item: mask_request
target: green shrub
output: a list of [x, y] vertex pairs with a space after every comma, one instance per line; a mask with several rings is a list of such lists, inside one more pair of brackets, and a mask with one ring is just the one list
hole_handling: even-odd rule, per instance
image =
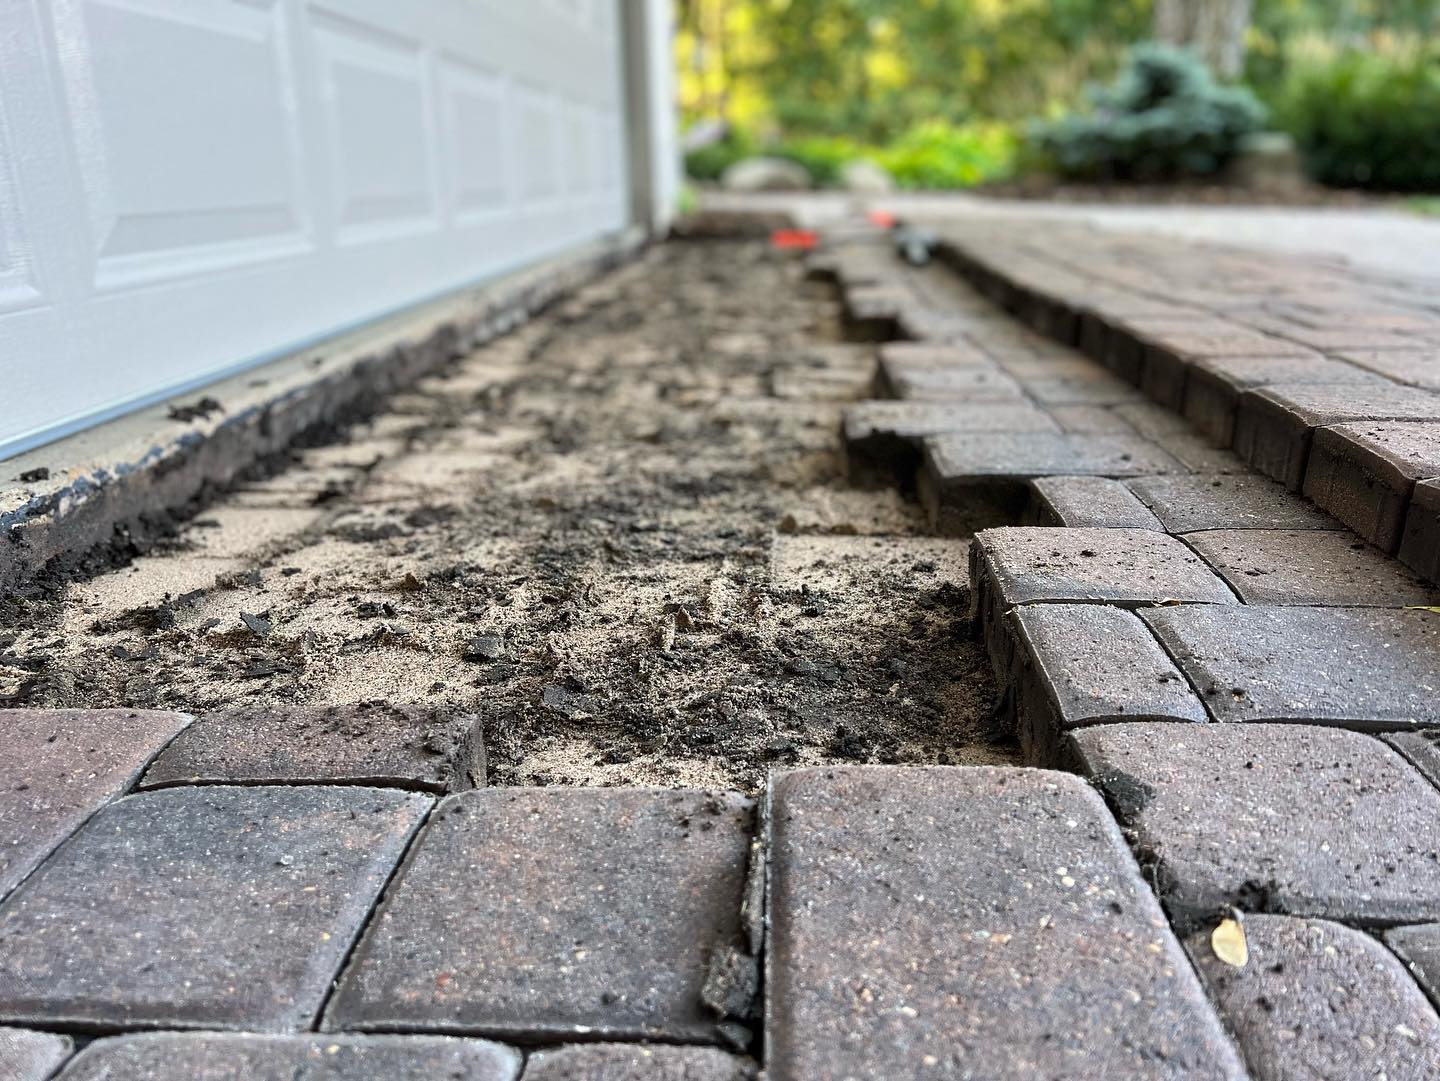
[[1017, 141], [1010, 127], [997, 123], [972, 123], [956, 126], [938, 120], [915, 125], [888, 146], [869, 156], [888, 171], [901, 188], [948, 189], [973, 187], [979, 183], [1006, 178], [1013, 170]]
[[792, 160], [805, 168], [817, 187], [834, 186], [840, 182], [844, 166], [865, 154], [862, 147], [851, 139], [827, 136], [813, 136], [786, 140], [767, 152], [776, 157]]
[[1060, 175], [1084, 179], [1161, 180], [1218, 173], [1234, 156], [1240, 139], [1263, 126], [1266, 110], [1247, 89], [1218, 84], [1203, 63], [1190, 52], [1152, 42], [1134, 47], [1113, 86], [1089, 90], [1090, 111], [1032, 125], [1030, 137], [1041, 158]]
[[1295, 137], [1312, 178], [1329, 185], [1413, 192], [1440, 191], [1440, 52], [1413, 50], [1405, 56], [1352, 52], [1328, 62], [1315, 62], [1296, 68], [1282, 93], [1278, 109], [1283, 124]]
[[708, 145], [686, 153], [684, 160], [685, 173], [691, 179], [703, 182], [713, 182], [718, 180], [728, 167], [738, 161], [759, 153], [755, 139], [746, 132], [733, 128], [724, 138]]

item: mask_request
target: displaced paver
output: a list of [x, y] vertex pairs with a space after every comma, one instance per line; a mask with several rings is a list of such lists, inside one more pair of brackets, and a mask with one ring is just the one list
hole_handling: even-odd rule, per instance
[[238, 708], [207, 715], [195, 722], [157, 758], [142, 778], [142, 788], [189, 783], [253, 783], [274, 784], [349, 783], [387, 787], [410, 787], [439, 792], [485, 784], [485, 754], [477, 717], [427, 706], [391, 706], [379, 701], [340, 706], [285, 709]]
[[1365, 933], [1328, 921], [1257, 915], [1244, 919], [1249, 962], [1239, 968], [1216, 957], [1208, 930], [1198, 931], [1185, 944], [1241, 1049], [1255, 1081], [1285, 1081], [1302, 1078], [1419, 1078], [1440, 1076], [1440, 1018], [1402, 964], [1376, 940]]
[[1201, 431], [1224, 445], [1230, 445], [1234, 437], [1236, 415], [1240, 397], [1247, 389], [1280, 383], [1291, 384], [1374, 383], [1378, 376], [1340, 360], [1312, 357], [1225, 357], [1203, 359], [1190, 367], [1185, 387], [1182, 413]]
[[1399, 554], [1400, 561], [1431, 582], [1440, 582], [1440, 480], [1418, 483], [1414, 488], [1407, 513]]
[[1033, 404], [1024, 401], [984, 403], [905, 401], [867, 401], [846, 408], [844, 415], [844, 437], [852, 475], [864, 466], [913, 467], [918, 462], [921, 442], [925, 437], [945, 432], [1057, 432], [1057, 426], [1051, 417]]
[[46, 1081], [72, 1053], [73, 1040], [67, 1036], [8, 1027], [0, 1027], [0, 1076], [9, 1081]]
[[635, 1044], [602, 1044], [572, 1045], [533, 1053], [527, 1059], [523, 1081], [752, 1081], [756, 1073], [754, 1063], [714, 1048]]
[[1245, 393], [1238, 404], [1234, 438], [1236, 452], [1262, 473], [1279, 481], [1292, 491], [1301, 490], [1315, 429], [1351, 421], [1398, 420], [1440, 420], [1440, 395], [1420, 389], [1383, 382], [1374, 384], [1279, 384]]
[[1163, 530], [1162, 522], [1120, 481], [1102, 477], [1075, 476], [1040, 477], [1032, 482], [1031, 516], [1044, 526], [1146, 529]]
[[1027, 763], [1050, 765], [1057, 763], [1062, 735], [1075, 728], [1113, 721], [1159, 719], [1202, 723], [1209, 719], [1202, 703], [1143, 622], [1129, 611], [1105, 605], [1078, 604], [1037, 604], [1012, 608], [1008, 617], [1018, 648], [1015, 652], [1017, 665], [1008, 682], [1016, 689], [1020, 739]]
[[970, 402], [1022, 402], [1025, 395], [1017, 382], [992, 364], [989, 368], [976, 366], [953, 368], [939, 368], [901, 364], [891, 364], [885, 368], [886, 385], [900, 400], [939, 401], [954, 400]]
[[1194, 532], [1185, 539], [1229, 584], [1246, 603], [1264, 605], [1339, 605], [1396, 607], [1440, 603], [1440, 591], [1418, 579], [1395, 560], [1346, 531], [1237, 529]]
[[702, 1001], [708, 965], [735, 945], [753, 809], [743, 797], [690, 790], [510, 788], [467, 792], [446, 798], [421, 838], [340, 982], [325, 1019], [327, 1028], [469, 1032], [533, 1040], [560, 1038], [661, 1038], [694, 1042], [715, 1040], [718, 1019]]
[[1141, 614], [1191, 681], [1217, 720], [1300, 721], [1327, 722], [1355, 728], [1396, 729], [1440, 724], [1440, 613], [1418, 610], [1242, 606], [1220, 607], [1185, 606], [1145, 611]]
[[1145, 507], [1156, 515], [1167, 531], [1178, 534], [1218, 529], [1339, 529], [1336, 521], [1273, 481], [1253, 474], [1196, 474], [1137, 478], [1128, 482], [1128, 487]]
[[299, 1081], [434, 1081], [444, 1077], [460, 1081], [518, 1081], [522, 1057], [516, 1050], [486, 1041], [438, 1036], [294, 1036], [229, 1033], [183, 1034], [159, 1033], [106, 1038], [89, 1045], [56, 1081]]
[[1079, 729], [1069, 736], [1077, 766], [1101, 788], [1143, 856], [1154, 865], [1155, 881], [1171, 916], [1183, 927], [1217, 919], [1233, 906], [1244, 910], [1326, 918], [1373, 926], [1440, 918], [1440, 793], [1385, 743], [1364, 734], [1304, 725], [1267, 724], [1178, 726], [1158, 723], [1135, 723]]
[[1244, 1072], [1113, 822], [1092, 789], [1066, 774], [993, 768], [847, 768], [801, 770], [777, 778], [772, 788], [766, 1070], [773, 1081], [820, 1078], [977, 1077], [1020, 1080], [1038, 1077], [1241, 1078]]
[[1315, 434], [1304, 481], [1304, 494], [1326, 509], [1366, 540], [1387, 552], [1394, 552], [1399, 546], [1412, 491], [1416, 482], [1440, 477], [1440, 422], [1365, 422], [1319, 429]]
[[310, 1026], [367, 913], [432, 801], [426, 796], [386, 789], [311, 787], [206, 787], [145, 792], [108, 805], [0, 907], [0, 1019], [21, 1023], [94, 1026], [106, 1029], [153, 1026], [277, 1031]]
[[101, 806], [129, 787], [154, 755], [192, 720], [187, 714], [118, 709], [114, 710], [0, 710], [0, 842], [0, 899], [6, 895], [39, 865], [42, 860]]

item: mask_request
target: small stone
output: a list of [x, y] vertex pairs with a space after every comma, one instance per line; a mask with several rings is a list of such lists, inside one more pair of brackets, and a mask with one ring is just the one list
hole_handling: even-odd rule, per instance
[[504, 647], [503, 642], [498, 636], [490, 635], [480, 635], [468, 639], [462, 647], [461, 659], [472, 662], [489, 662], [501, 659], [504, 654]]
[[1256, 1078], [1416, 1078], [1440, 1076], [1440, 1018], [1400, 962], [1368, 934], [1327, 921], [1258, 915], [1245, 919], [1251, 962], [1242, 968], [1228, 967], [1213, 956], [1201, 932], [1185, 943]]

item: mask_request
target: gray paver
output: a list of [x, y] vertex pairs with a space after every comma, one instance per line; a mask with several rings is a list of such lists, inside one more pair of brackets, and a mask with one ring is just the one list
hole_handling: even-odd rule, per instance
[[536, 1052], [528, 1057], [523, 1081], [751, 1081], [755, 1076], [755, 1066], [750, 1060], [737, 1057], [714, 1048], [634, 1044], [586, 1044]]
[[1383, 736], [1384, 740], [1398, 751], [1435, 785], [1440, 789], [1440, 728], [1392, 733]]
[[890, 364], [885, 367], [886, 386], [895, 397], [904, 400], [987, 402], [1023, 401], [1024, 395], [1016, 381], [992, 364], [987, 367], [974, 366], [954, 368], [937, 368], [905, 364]]
[[780, 776], [772, 786], [766, 1068], [770, 1079], [964, 1077], [1022, 1081], [1040, 1077], [1241, 1078], [1244, 1072], [1108, 813], [1092, 790], [1072, 776], [1047, 771], [994, 768], [849, 767], [805, 770]]
[[1128, 482], [1128, 487], [1145, 507], [1154, 513], [1167, 531], [1178, 534], [1217, 529], [1339, 529], [1336, 521], [1273, 481], [1254, 474], [1196, 474], [1137, 478]]
[[129, 787], [153, 755], [192, 720], [187, 714], [128, 710], [0, 710], [0, 836], [0, 899], [22, 881], [52, 851], [102, 805]]
[[439, 1081], [516, 1081], [520, 1075], [520, 1052], [488, 1041], [435, 1036], [362, 1036], [264, 1035], [233, 1033], [178, 1034], [158, 1033], [107, 1038], [93, 1043], [69, 1065], [57, 1081]]
[[1182, 411], [1186, 417], [1207, 435], [1225, 445], [1230, 445], [1233, 439], [1237, 406], [1241, 395], [1246, 389], [1280, 383], [1375, 383], [1379, 377], [1342, 361], [1325, 358], [1227, 357], [1204, 359], [1191, 367], [1186, 381]]
[[1330, 605], [1394, 607], [1440, 603], [1440, 592], [1420, 580], [1393, 559], [1346, 531], [1295, 530], [1216, 530], [1188, 534], [1186, 539], [1222, 576], [1246, 603], [1272, 605]]
[[1263, 720], [1329, 722], [1357, 728], [1401, 728], [1440, 724], [1440, 614], [1426, 611], [1347, 608], [1260, 607], [1248, 606], [1192, 606], [1148, 610], [1141, 613], [1199, 692], [1213, 716], [1222, 721]]
[[281, 1030], [310, 1025], [353, 939], [432, 800], [419, 794], [354, 787], [206, 787], [145, 792], [105, 807], [0, 908], [0, 1019], [37, 1024]]
[[1033, 481], [1032, 516], [1042, 525], [1050, 526], [1142, 529], [1163, 530], [1162, 522], [1120, 481], [1104, 477], [1061, 476], [1040, 478]]
[[1287, 1081], [1299, 1078], [1418, 1078], [1440, 1076], [1440, 1018], [1399, 961], [1376, 940], [1362, 932], [1327, 921], [1260, 915], [1244, 920], [1250, 961], [1241, 969], [1216, 958], [1207, 931], [1197, 932], [1185, 944], [1213, 995], [1230, 1031], [1235, 1035], [1255, 1081]]
[[1440, 1006], [1440, 923], [1427, 923], [1413, 926], [1393, 928], [1385, 932], [1384, 941], [1396, 954], [1433, 1002]]
[[1245, 910], [1327, 918], [1372, 926], [1440, 918], [1440, 793], [1383, 742], [1361, 733], [1296, 724], [1178, 725], [1145, 722], [1080, 729], [1068, 737], [1079, 767], [1103, 789], [1138, 849], [1155, 865], [1156, 881], [1169, 912], [1182, 926], [1217, 918], [1233, 906]]
[[0, 1077], [10, 1081], [46, 1081], [72, 1053], [73, 1040], [67, 1036], [0, 1026]]
[[955, 402], [867, 401], [848, 407], [844, 412], [844, 436], [852, 462], [892, 464], [916, 457], [918, 444], [926, 437], [946, 432], [1056, 432], [1058, 427], [1048, 414], [1028, 402], [959, 403]]
[[1237, 356], [1271, 356], [1304, 359], [1316, 358], [1314, 351], [1264, 334], [1234, 326], [1222, 333], [1197, 333], [1181, 328], [1146, 335], [1141, 360], [1140, 385], [1147, 396], [1174, 410], [1182, 409], [1189, 371], [1197, 361], [1212, 357]]
[[1406, 349], [1393, 349], [1343, 350], [1337, 356], [1396, 382], [1440, 391], [1440, 361], [1434, 348]]
[[1314, 429], [1355, 420], [1440, 420], [1440, 394], [1384, 382], [1346, 385], [1333, 384], [1317, 385], [1280, 384], [1244, 393], [1237, 408], [1234, 444], [1237, 453], [1257, 469], [1295, 491], [1301, 490]]
[[329, 1029], [412, 1029], [523, 1037], [662, 1038], [694, 1042], [714, 1039], [717, 1019], [702, 1005], [701, 990], [712, 955], [729, 947], [738, 933], [752, 806], [740, 796], [687, 790], [511, 788], [465, 792], [446, 799], [405, 866], [340, 983], [325, 1020]]
[[184, 783], [351, 783], [441, 791], [467, 788], [485, 784], [485, 755], [478, 718], [430, 706], [391, 706], [375, 701], [347, 705], [285, 709], [242, 707], [203, 716], [161, 753], [143, 776], [142, 788]]
[[1017, 692], [1021, 744], [1027, 763], [1056, 764], [1063, 732], [1088, 725], [1126, 720], [1159, 719], [1203, 723], [1210, 718], [1187, 681], [1154, 638], [1148, 627], [1130, 611], [1104, 605], [1042, 604], [1012, 608], [1008, 617], [1019, 648], [1016, 652], [1018, 667], [1010, 679]]
[[1431, 582], [1440, 582], [1440, 480], [1417, 483], [1412, 493], [1400, 546], [1399, 557], [1402, 562]]
[[1410, 498], [1415, 482], [1440, 477], [1440, 422], [1363, 422], [1318, 429], [1314, 436], [1304, 483], [1304, 493], [1370, 542], [1388, 552], [1394, 552], [1400, 543]]

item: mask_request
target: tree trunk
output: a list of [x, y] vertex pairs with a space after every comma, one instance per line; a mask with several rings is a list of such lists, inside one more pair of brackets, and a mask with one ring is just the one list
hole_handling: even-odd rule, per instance
[[1253, 0], [1154, 0], [1154, 35], [1157, 40], [1192, 48], [1219, 77], [1227, 79], [1237, 78], [1242, 72], [1244, 61], [1244, 38], [1250, 22]]

